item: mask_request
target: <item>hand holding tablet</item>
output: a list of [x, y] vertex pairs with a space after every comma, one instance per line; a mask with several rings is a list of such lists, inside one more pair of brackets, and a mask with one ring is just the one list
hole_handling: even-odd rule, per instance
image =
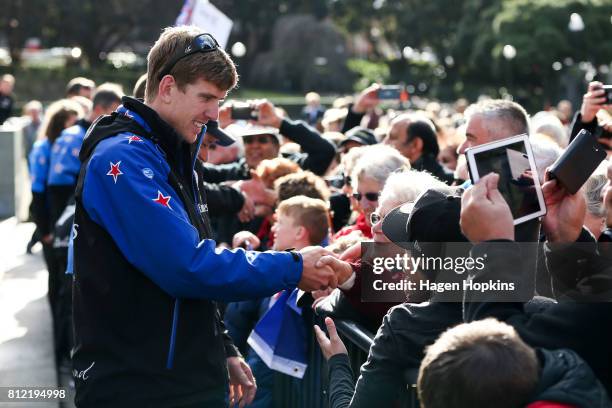
[[515, 225], [537, 218], [546, 214], [546, 209], [537, 170], [528, 136], [525, 134], [469, 148], [465, 152], [472, 182], [476, 183], [483, 177], [490, 173], [495, 173], [499, 175], [498, 189], [510, 207]]

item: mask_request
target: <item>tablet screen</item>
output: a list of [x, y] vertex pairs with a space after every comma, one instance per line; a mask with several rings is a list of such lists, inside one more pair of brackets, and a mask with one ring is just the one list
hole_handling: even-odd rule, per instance
[[531, 167], [524, 141], [513, 143], [480, 152], [474, 152], [474, 159], [479, 177], [483, 177], [492, 172], [499, 174], [498, 188], [508, 204], [515, 220], [537, 212], [541, 212], [540, 204], [536, 190], [536, 185], [540, 181], [534, 179], [534, 174], [538, 174]]

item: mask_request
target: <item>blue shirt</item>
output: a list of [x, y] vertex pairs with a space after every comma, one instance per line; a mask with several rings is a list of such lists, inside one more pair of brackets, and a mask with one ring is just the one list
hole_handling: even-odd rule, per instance
[[51, 149], [51, 155], [48, 182], [49, 185], [75, 185], [77, 180], [80, 168], [79, 152], [87, 130], [88, 129], [79, 124], [73, 126], [63, 130]]
[[49, 170], [49, 163], [51, 147], [47, 138], [43, 140], [39, 140], [35, 142], [29, 155], [28, 159], [31, 181], [31, 191], [35, 193], [43, 193], [46, 191], [46, 187]]

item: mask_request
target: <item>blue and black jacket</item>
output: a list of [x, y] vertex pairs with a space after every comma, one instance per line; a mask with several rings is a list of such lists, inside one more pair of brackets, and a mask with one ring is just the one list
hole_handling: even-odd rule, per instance
[[51, 149], [48, 178], [47, 183], [51, 222], [52, 226], [59, 219], [67, 204], [71, 202], [73, 198], [81, 163], [79, 159], [79, 153], [86, 133], [91, 123], [81, 118], [74, 126], [64, 129], [60, 135], [55, 141]]
[[47, 192], [47, 182], [49, 170], [49, 162], [51, 146], [47, 138], [35, 142], [28, 157], [28, 162], [31, 181], [32, 200], [31, 207], [31, 214], [41, 237], [50, 234], [49, 206]]
[[215, 301], [227, 302], [265, 297], [284, 289], [296, 286], [301, 277], [302, 261], [299, 254], [284, 252], [259, 253], [215, 248], [215, 242], [211, 240], [206, 201], [199, 190], [194, 165], [199, 142], [190, 146], [153, 110], [136, 99], [124, 97], [122, 106], [110, 116], [100, 117], [90, 129], [80, 152], [82, 165], [77, 184], [74, 235], [74, 284], [73, 288], [75, 343], [73, 358], [77, 405], [98, 406], [170, 406], [202, 403], [206, 406], [223, 405], [227, 387], [226, 356], [238, 354], [221, 321]]

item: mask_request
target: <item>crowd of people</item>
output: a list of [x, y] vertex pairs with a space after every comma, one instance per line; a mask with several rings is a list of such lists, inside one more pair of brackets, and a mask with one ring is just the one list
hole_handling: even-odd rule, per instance
[[[356, 95], [337, 98], [329, 108], [322, 105], [318, 93], [308, 92], [301, 116], [294, 118], [268, 100], [224, 101], [238, 79], [234, 64], [212, 37], [191, 28], [167, 28], [148, 55], [148, 70], [127, 97], [119, 85], [78, 77], [68, 83], [65, 97], [43, 108], [37, 100], [24, 105], [24, 137], [32, 184], [32, 220], [37, 224], [28, 251], [40, 240], [49, 273], [49, 300], [53, 317], [57, 368], [72, 366], [79, 406], [238, 406], [272, 407], [275, 370], [301, 379], [307, 367], [302, 359], [291, 374], [270, 363], [269, 350], [260, 342], [280, 301], [300, 317], [313, 312], [325, 316], [325, 332], [318, 326], [313, 329], [329, 368], [329, 405], [335, 407], [394, 406], [409, 383], [417, 384], [421, 407], [609, 407], [612, 388], [612, 193], [612, 159], [602, 162], [579, 192], [571, 195], [545, 172], [583, 128], [590, 131], [599, 147], [612, 156], [612, 105], [608, 105], [600, 82], [591, 82], [575, 115], [568, 101], [530, 116], [519, 103], [485, 97], [473, 102], [441, 103], [414, 97], [408, 102], [379, 100], [380, 84], [373, 84]], [[435, 293], [419, 293], [399, 302], [363, 302], [362, 282], [373, 266], [361, 260], [362, 243], [390, 244], [408, 242], [471, 243], [470, 253], [487, 257], [486, 268], [464, 278], [479, 282], [501, 277], [518, 284], [535, 281], [530, 300], [489, 302], [466, 289], [462, 302], [440, 302]], [[493, 173], [472, 184], [464, 154], [466, 149], [521, 134], [529, 135], [547, 209], [546, 216], [516, 226]], [[377, 334], [356, 383], [344, 343], [335, 329], [334, 317], [355, 320]], [[15, 79], [5, 75], [0, 82], [0, 109], [8, 102]], [[541, 250], [525, 251], [519, 242], [542, 242]], [[298, 302], [298, 289], [311, 298], [311, 304]], [[398, 210], [410, 203], [409, 217]], [[304, 349], [303, 338], [290, 347]]]

